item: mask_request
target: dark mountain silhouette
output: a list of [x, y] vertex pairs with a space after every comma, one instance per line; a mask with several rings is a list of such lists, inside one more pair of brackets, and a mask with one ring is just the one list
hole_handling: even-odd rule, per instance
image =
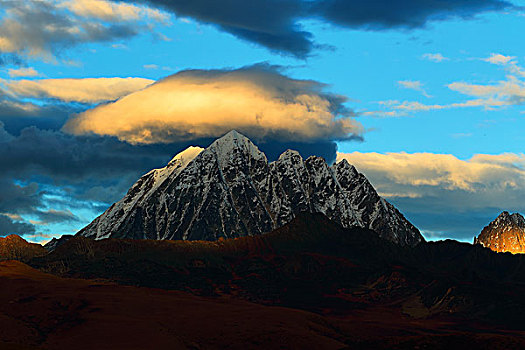
[[13, 234], [5, 237], [4, 238], [0, 237], [0, 260], [12, 260], [27, 261], [34, 257], [44, 255], [48, 252], [39, 244], [30, 243], [25, 240], [17, 235]]
[[380, 238], [375, 232], [361, 228], [345, 228], [329, 220], [322, 214], [303, 213], [284, 226], [265, 235], [210, 242], [105, 239], [98, 241], [79, 236], [71, 239], [46, 256], [31, 260], [31, 266], [64, 276], [80, 278], [103, 278], [123, 284], [186, 291], [205, 296], [231, 296], [266, 305], [291, 307], [331, 316], [342, 316], [379, 308], [395, 309], [410, 318], [421, 319], [423, 323], [446, 319], [459, 327], [476, 327], [477, 322], [490, 329], [516, 329], [525, 332], [525, 316], [521, 311], [525, 305], [522, 296], [525, 291], [525, 256], [495, 253], [481, 246], [451, 241], [421, 243], [415, 247], [401, 246]]

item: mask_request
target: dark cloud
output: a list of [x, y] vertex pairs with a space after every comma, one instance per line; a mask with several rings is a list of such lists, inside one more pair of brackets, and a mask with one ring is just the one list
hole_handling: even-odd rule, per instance
[[[79, 137], [52, 130], [43, 130], [33, 127], [23, 129], [17, 137], [5, 132], [0, 122], [0, 191], [3, 195], [0, 199], [0, 212], [17, 213], [32, 213], [37, 216], [43, 215], [45, 185], [62, 188], [62, 194], [77, 201], [111, 203], [121, 198], [131, 185], [143, 174], [154, 168], [163, 167], [176, 154], [190, 145], [206, 147], [214, 140], [210, 138], [189, 140], [185, 142], [155, 145], [131, 145], [111, 137], [84, 136]], [[324, 157], [329, 163], [335, 159], [336, 143], [328, 141], [304, 143], [298, 142], [285, 142], [274, 139], [254, 140], [271, 162], [287, 149], [296, 149], [305, 157], [316, 154]], [[74, 203], [56, 202], [57, 207], [72, 207]], [[51, 201], [47, 199], [48, 206]]]
[[0, 213], [21, 214], [31, 212], [41, 205], [42, 198], [42, 194], [37, 183], [33, 182], [25, 185], [15, 184], [12, 179], [2, 174], [0, 178]]
[[51, 223], [76, 222], [80, 219], [69, 210], [56, 210], [50, 209], [52, 210], [42, 211], [38, 212], [36, 215], [39, 221], [38, 224], [42, 225], [46, 225]]
[[465, 19], [471, 18], [477, 14], [488, 11], [495, 11], [513, 7], [510, 2], [501, 0], [385, 0], [363, 1], [359, 0], [326, 0], [311, 2], [311, 11], [325, 20], [336, 25], [353, 28], [362, 28], [372, 30], [380, 30], [396, 28], [411, 28], [424, 27], [430, 20], [443, 20], [460, 17]]
[[469, 18], [483, 12], [506, 9], [514, 7], [510, 2], [502, 0], [375, 0], [370, 1], [354, 0], [233, 0], [222, 1], [210, 0], [141, 0], [147, 3], [165, 8], [182, 17], [191, 17], [202, 23], [213, 24], [220, 29], [243, 39], [282, 53], [290, 54], [305, 59], [316, 45], [312, 39], [312, 34], [302, 29], [298, 23], [302, 20], [314, 18], [340, 26], [373, 30], [381, 30], [395, 28], [410, 28], [423, 27], [430, 20], [443, 20], [454, 17]]
[[[86, 110], [86, 106], [81, 105], [58, 103], [50, 103], [39, 105], [24, 102], [5, 95], [0, 89], [0, 122], [3, 126], [0, 129], [0, 133], [3, 133], [7, 132], [13, 135], [18, 135], [22, 129], [31, 126], [35, 126], [41, 129], [50, 130], [59, 130], [63, 125], [70, 115]], [[0, 143], [3, 137], [0, 135]]]
[[0, 66], [10, 65], [17, 66], [22, 66], [26, 63], [25, 62], [22, 58], [15, 54], [5, 54], [0, 52]]
[[20, 235], [33, 234], [35, 233], [35, 227], [32, 225], [27, 223], [15, 221], [9, 217], [5, 215], [0, 214], [0, 236], [6, 236], [10, 234], [16, 234]]
[[[190, 1], [184, 0], [143, 0], [143, 2], [162, 7], [173, 12], [179, 17], [191, 17], [202, 23], [212, 24], [225, 31], [245, 40], [261, 45], [277, 52], [286, 53], [303, 58], [307, 56], [314, 46], [311, 33], [302, 30], [297, 21], [303, 14], [305, 8], [303, 1], [293, 0], [254, 0], [250, 1], [234, 0], [221, 1], [207, 0], [194, 0]], [[131, 0], [127, 2], [137, 2]]]

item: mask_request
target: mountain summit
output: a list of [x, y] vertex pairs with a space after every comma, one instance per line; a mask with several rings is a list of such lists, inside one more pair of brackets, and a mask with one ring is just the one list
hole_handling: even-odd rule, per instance
[[480, 244], [497, 252], [525, 253], [525, 218], [518, 213], [510, 214], [506, 211], [503, 211], [498, 217], [482, 230], [479, 236], [474, 239], [474, 244]]
[[213, 240], [266, 233], [289, 222], [300, 212], [320, 212], [345, 227], [356, 226], [369, 228], [375, 231], [382, 237], [402, 245], [415, 245], [424, 240], [419, 232], [395, 207], [379, 196], [367, 179], [345, 160], [330, 167], [323, 158], [313, 156], [304, 160], [297, 151], [287, 150], [277, 160], [269, 164], [265, 155], [245, 136], [234, 130], [215, 141], [206, 149], [191, 147], [177, 155], [165, 168], [153, 170], [140, 178], [131, 188], [123, 199], [115, 204], [77, 234], [97, 239], [110, 238], [126, 238], [168, 240]]

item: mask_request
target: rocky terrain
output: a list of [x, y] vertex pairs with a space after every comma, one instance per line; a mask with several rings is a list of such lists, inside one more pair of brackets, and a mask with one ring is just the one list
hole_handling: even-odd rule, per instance
[[418, 348], [449, 349], [461, 346], [488, 349], [520, 348], [525, 346], [525, 323], [523, 295], [525, 291], [525, 256], [497, 253], [481, 246], [450, 241], [422, 243], [414, 247], [402, 246], [381, 238], [374, 232], [364, 228], [345, 228], [320, 214], [302, 213], [284, 226], [264, 235], [216, 241], [186, 241], [119, 239], [112, 238], [99, 240], [76, 236], [64, 242], [50, 253], [30, 259], [26, 265], [10, 261], [0, 264], [0, 281], [5, 287], [0, 295], [0, 318], [4, 331], [0, 333], [0, 345], [19, 346], [10, 348], [47, 348], [66, 349], [75, 344], [80, 348], [143, 348], [149, 345], [190, 349], [252, 348], [257, 349], [301, 348], [354, 349], [411, 349]]
[[419, 232], [395, 207], [379, 196], [368, 180], [351, 165], [344, 160], [330, 167], [322, 158], [312, 156], [305, 160], [295, 151], [289, 150], [283, 153], [276, 162], [268, 163], [266, 156], [248, 139], [235, 131], [231, 131], [205, 149], [191, 147], [177, 155], [165, 168], [152, 170], [137, 181], [122, 200], [115, 204], [77, 234], [97, 239], [110, 238], [122, 238], [168, 240], [203, 240], [214, 241], [220, 239], [259, 235], [280, 227], [289, 222], [301, 212], [321, 212], [344, 227], [358, 226], [374, 230], [382, 237], [402, 245], [414, 246], [424, 240]]
[[525, 218], [518, 213], [510, 214], [506, 211], [503, 211], [498, 217], [482, 230], [479, 236], [474, 238], [474, 244], [480, 244], [497, 252], [525, 253]]

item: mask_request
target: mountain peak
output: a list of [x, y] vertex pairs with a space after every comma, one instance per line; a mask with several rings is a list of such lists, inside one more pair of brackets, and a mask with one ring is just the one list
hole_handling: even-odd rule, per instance
[[211, 145], [218, 144], [224, 145], [227, 144], [234, 144], [239, 145], [248, 143], [252, 143], [250, 139], [244, 135], [235, 130], [230, 131], [214, 141]]
[[215, 153], [220, 165], [230, 164], [235, 157], [242, 155], [250, 159], [258, 159], [266, 161], [266, 157], [250, 139], [235, 130], [232, 130], [212, 143], [205, 151], [206, 153], [210, 152]]
[[382, 237], [404, 245], [415, 245], [424, 240], [418, 230], [398, 211], [390, 204], [381, 198], [367, 179], [347, 163], [331, 168], [322, 157], [311, 157], [304, 161], [297, 151], [286, 150], [276, 162], [269, 163], [265, 155], [247, 137], [233, 130], [213, 142], [207, 149], [190, 148], [176, 156], [173, 161], [178, 165], [148, 173], [139, 180], [122, 200], [112, 206], [77, 234], [98, 239], [111, 237], [120, 238], [187, 240], [211, 240], [263, 234], [286, 224], [302, 212], [320, 212], [344, 227], [358, 226], [373, 229]]
[[517, 213], [510, 214], [508, 211], [503, 211], [498, 217], [482, 230], [479, 236], [474, 238], [474, 244], [480, 244], [495, 251], [500, 252], [525, 253], [525, 219], [521, 214]]
[[517, 213], [510, 214], [508, 211], [503, 211], [490, 225], [494, 226], [501, 225], [510, 225], [518, 227], [522, 227], [525, 228], [525, 219], [521, 214]]

